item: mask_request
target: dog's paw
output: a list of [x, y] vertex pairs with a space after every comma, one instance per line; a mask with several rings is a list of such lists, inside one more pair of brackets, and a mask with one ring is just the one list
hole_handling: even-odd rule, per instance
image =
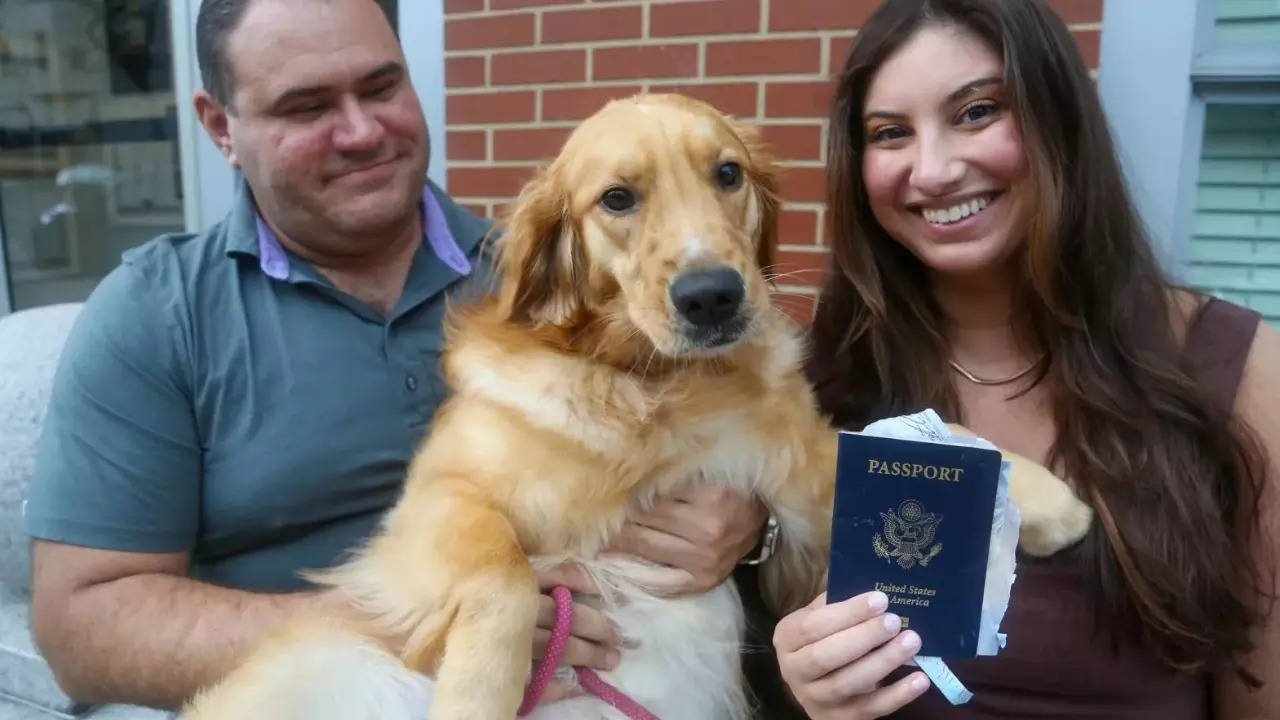
[[1067, 504], [1054, 515], [1036, 519], [1028, 524], [1025, 515], [1021, 526], [1019, 544], [1020, 548], [1029, 555], [1043, 557], [1051, 555], [1082, 540], [1091, 526], [1093, 518], [1093, 510], [1086, 504], [1072, 496]]
[[1019, 509], [1021, 518], [1019, 547], [1029, 555], [1042, 557], [1051, 555], [1083, 539], [1092, 524], [1094, 510], [1078, 499], [1069, 485], [1040, 465], [1023, 459], [1022, 463], [1015, 463], [1010, 486], [1010, 496]]

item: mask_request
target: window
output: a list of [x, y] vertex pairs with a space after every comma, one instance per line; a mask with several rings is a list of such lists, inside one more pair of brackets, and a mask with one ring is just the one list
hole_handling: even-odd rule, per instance
[[1258, 311], [1280, 327], [1280, 0], [1162, 0], [1158, 12], [1151, 3], [1105, 0], [1098, 85], [1136, 201], [1168, 271], [1180, 281]]
[[24, 2], [0, 2], [0, 236], [3, 240], [5, 282], [15, 310], [37, 305], [83, 300], [104, 274], [117, 264], [122, 251], [158, 234], [183, 229], [184, 223], [168, 4], [166, 0], [28, 0]]
[[1205, 129], [1201, 155], [1187, 280], [1193, 285], [1238, 304], [1254, 308], [1280, 328], [1280, 106], [1258, 105], [1213, 105], [1206, 108]]

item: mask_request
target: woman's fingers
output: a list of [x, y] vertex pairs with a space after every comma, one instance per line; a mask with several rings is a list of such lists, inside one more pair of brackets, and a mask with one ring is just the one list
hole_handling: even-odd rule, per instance
[[881, 592], [870, 592], [827, 606], [825, 593], [819, 596], [804, 609], [787, 615], [776, 626], [774, 638], [776, 649], [781, 653], [793, 653], [802, 648], [811, 645], [840, 631], [882, 614], [887, 606], [887, 597]]
[[[896, 639], [901, 627], [901, 618], [892, 614], [884, 614], [865, 620], [851, 628], [844, 629], [803, 648], [795, 653], [791, 662], [793, 676], [803, 682], [815, 682], [838, 670], [849, 673], [851, 664], [855, 664], [861, 682], [861, 693], [874, 688], [879, 681], [901, 662], [888, 666], [878, 676], [874, 674], [881, 669], [881, 664], [874, 661], [877, 656], [895, 645], [889, 641]], [[916, 638], [918, 649], [918, 636], [910, 632], [909, 637]]]
[[886, 677], [913, 657], [920, 647], [920, 637], [912, 631], [907, 631], [888, 642], [876, 643], [859, 655], [856, 661], [839, 666], [836, 670], [811, 682], [807, 693], [815, 701], [825, 705], [842, 703], [861, 695], [872, 694]]
[[916, 672], [890, 685], [858, 698], [853, 704], [857, 709], [857, 714], [850, 714], [845, 717], [879, 718], [894, 713], [923, 694], [930, 687], [930, 682], [923, 672]]

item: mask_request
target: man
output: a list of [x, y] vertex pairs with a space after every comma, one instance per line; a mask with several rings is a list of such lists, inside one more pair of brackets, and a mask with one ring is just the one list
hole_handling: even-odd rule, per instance
[[[205, 0], [197, 22], [197, 45], [205, 86], [194, 101], [209, 136], [244, 180], [232, 212], [208, 233], [161, 237], [128, 253], [90, 298], [68, 343], [56, 379], [26, 518], [33, 543], [33, 630], [62, 687], [79, 700], [125, 702], [172, 708], [231, 668], [260, 635], [288, 616], [334, 601], [299, 581], [298, 570], [331, 565], [369, 533], [396, 496], [409, 458], [445, 391], [437, 372], [445, 298], [484, 287], [485, 257], [479, 250], [487, 227], [425, 181], [428, 152], [425, 124], [392, 28], [373, 0]], [[757, 503], [705, 488], [666, 501], [621, 536], [617, 547], [671, 566], [669, 592], [688, 592], [718, 583], [753, 545], [763, 518]], [[605, 667], [617, 661], [616, 639], [600, 614], [580, 606], [567, 661]], [[544, 576], [543, 583], [576, 582], [568, 572]]]

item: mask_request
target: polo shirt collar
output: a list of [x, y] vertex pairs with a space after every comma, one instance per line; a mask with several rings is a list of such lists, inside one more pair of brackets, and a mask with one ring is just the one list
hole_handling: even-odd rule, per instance
[[[458, 276], [468, 276], [473, 271], [471, 256], [488, 231], [489, 223], [463, 209], [431, 181], [427, 179], [419, 205], [423, 220], [424, 244], [436, 258]], [[288, 281], [294, 263], [258, 211], [247, 183], [242, 180], [228, 221], [227, 248], [228, 255], [248, 255], [256, 258], [262, 272], [273, 279]]]

